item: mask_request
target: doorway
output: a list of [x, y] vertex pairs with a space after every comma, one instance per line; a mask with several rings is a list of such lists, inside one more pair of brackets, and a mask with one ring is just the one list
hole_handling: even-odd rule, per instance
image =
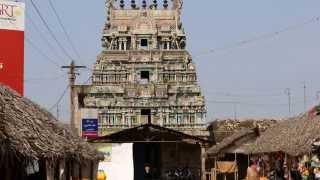
[[[134, 180], [158, 180], [160, 177], [161, 171], [160, 158], [161, 160], [160, 145], [159, 143], [134, 143], [133, 147], [134, 165]], [[146, 173], [146, 169], [147, 165], [150, 168], [148, 173]]]
[[150, 123], [152, 123], [151, 118], [151, 109], [142, 109], [141, 111], [142, 123], [152, 124]]

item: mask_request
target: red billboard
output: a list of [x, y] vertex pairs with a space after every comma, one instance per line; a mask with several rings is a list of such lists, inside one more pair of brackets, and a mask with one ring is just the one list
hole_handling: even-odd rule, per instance
[[22, 95], [24, 91], [24, 3], [18, 2], [13, 2], [0, 0], [0, 83], [8, 86], [15, 90]]

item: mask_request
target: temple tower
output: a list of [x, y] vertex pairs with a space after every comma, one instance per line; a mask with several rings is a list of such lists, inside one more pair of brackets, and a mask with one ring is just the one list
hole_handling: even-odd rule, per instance
[[150, 123], [180, 131], [191, 135], [202, 136], [208, 136], [205, 126], [206, 111], [204, 98], [197, 82], [196, 69], [191, 56], [186, 49], [186, 37], [181, 20], [182, 0], [159, 0], [123, 1], [108, 0], [106, 4], [107, 10], [107, 17], [102, 38], [102, 45], [104, 49], [98, 57], [93, 69], [91, 85], [76, 85], [73, 89], [75, 109], [75, 123], [81, 133], [84, 119], [98, 118], [98, 132], [99, 136], [107, 135], [128, 128]]

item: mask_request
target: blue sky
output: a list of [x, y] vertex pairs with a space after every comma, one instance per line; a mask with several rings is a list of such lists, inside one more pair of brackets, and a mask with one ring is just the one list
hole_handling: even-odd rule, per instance
[[[188, 49], [193, 55], [197, 68], [200, 83], [207, 101], [208, 120], [219, 118], [234, 117], [235, 113], [239, 117], [283, 117], [288, 116], [288, 98], [285, 92], [285, 88], [290, 88], [292, 93], [292, 114], [298, 114], [304, 111], [304, 105], [303, 101], [304, 93], [303, 84], [306, 83], [307, 101], [307, 106], [310, 107], [318, 102], [316, 96], [317, 92], [320, 91], [319, 74], [320, 60], [320, 22], [311, 23], [285, 32], [271, 38], [261, 39], [239, 47], [230, 48], [205, 55], [201, 53], [213, 49], [218, 49], [271, 32], [275, 32], [291, 26], [305, 22], [320, 15], [320, 1], [314, 0], [263, 0], [259, 1], [253, 0], [234, 1], [228, 0], [221, 1], [215, 0], [185, 0], [184, 4], [183, 19], [184, 27], [188, 36]], [[101, 50], [101, 33], [105, 20], [105, 13], [104, 0], [79, 1], [73, 0], [53, 0], [54, 4], [75, 45], [81, 56], [79, 63], [92, 66], [98, 54]], [[25, 68], [26, 72], [26, 95], [38, 103], [48, 108], [55, 104], [67, 85], [67, 77], [66, 72], [60, 69], [45, 59], [26, 42]], [[43, 40], [36, 29], [32, 25], [29, 18], [26, 22], [26, 36], [33, 42], [46, 54], [60, 65], [70, 64], [70, 59], [66, 58], [44, 27], [28, 0], [27, 5], [27, 13], [47, 39], [51, 42], [54, 48], [50, 48]], [[49, 5], [48, 0], [34, 0], [53, 31], [66, 49], [75, 57]], [[60, 117], [66, 121], [69, 117], [69, 94], [67, 94], [60, 103]], [[77, 83], [83, 83], [89, 78], [89, 70], [81, 70]], [[52, 111], [56, 113], [56, 108]]]

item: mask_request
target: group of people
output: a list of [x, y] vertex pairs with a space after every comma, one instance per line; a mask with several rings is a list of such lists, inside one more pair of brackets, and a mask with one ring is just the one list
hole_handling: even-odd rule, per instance
[[289, 169], [285, 160], [283, 154], [278, 154], [276, 160], [272, 169], [270, 168], [268, 163], [266, 163], [263, 159], [259, 158], [258, 160], [250, 160], [249, 166], [247, 169], [247, 175], [246, 179], [249, 180], [304, 180], [320, 180], [320, 169], [315, 167], [314, 163], [310, 163], [310, 161], [302, 161], [302, 162], [297, 159], [291, 160], [290, 163], [290, 169]]
[[247, 169], [247, 180], [266, 180], [270, 179], [279, 180], [287, 180], [288, 178], [286, 171], [286, 164], [284, 160], [284, 158], [282, 154], [279, 154], [275, 163], [275, 168], [274, 170], [270, 172], [270, 168], [266, 162], [261, 158], [260, 158], [257, 160], [250, 160], [249, 165], [249, 166]]

